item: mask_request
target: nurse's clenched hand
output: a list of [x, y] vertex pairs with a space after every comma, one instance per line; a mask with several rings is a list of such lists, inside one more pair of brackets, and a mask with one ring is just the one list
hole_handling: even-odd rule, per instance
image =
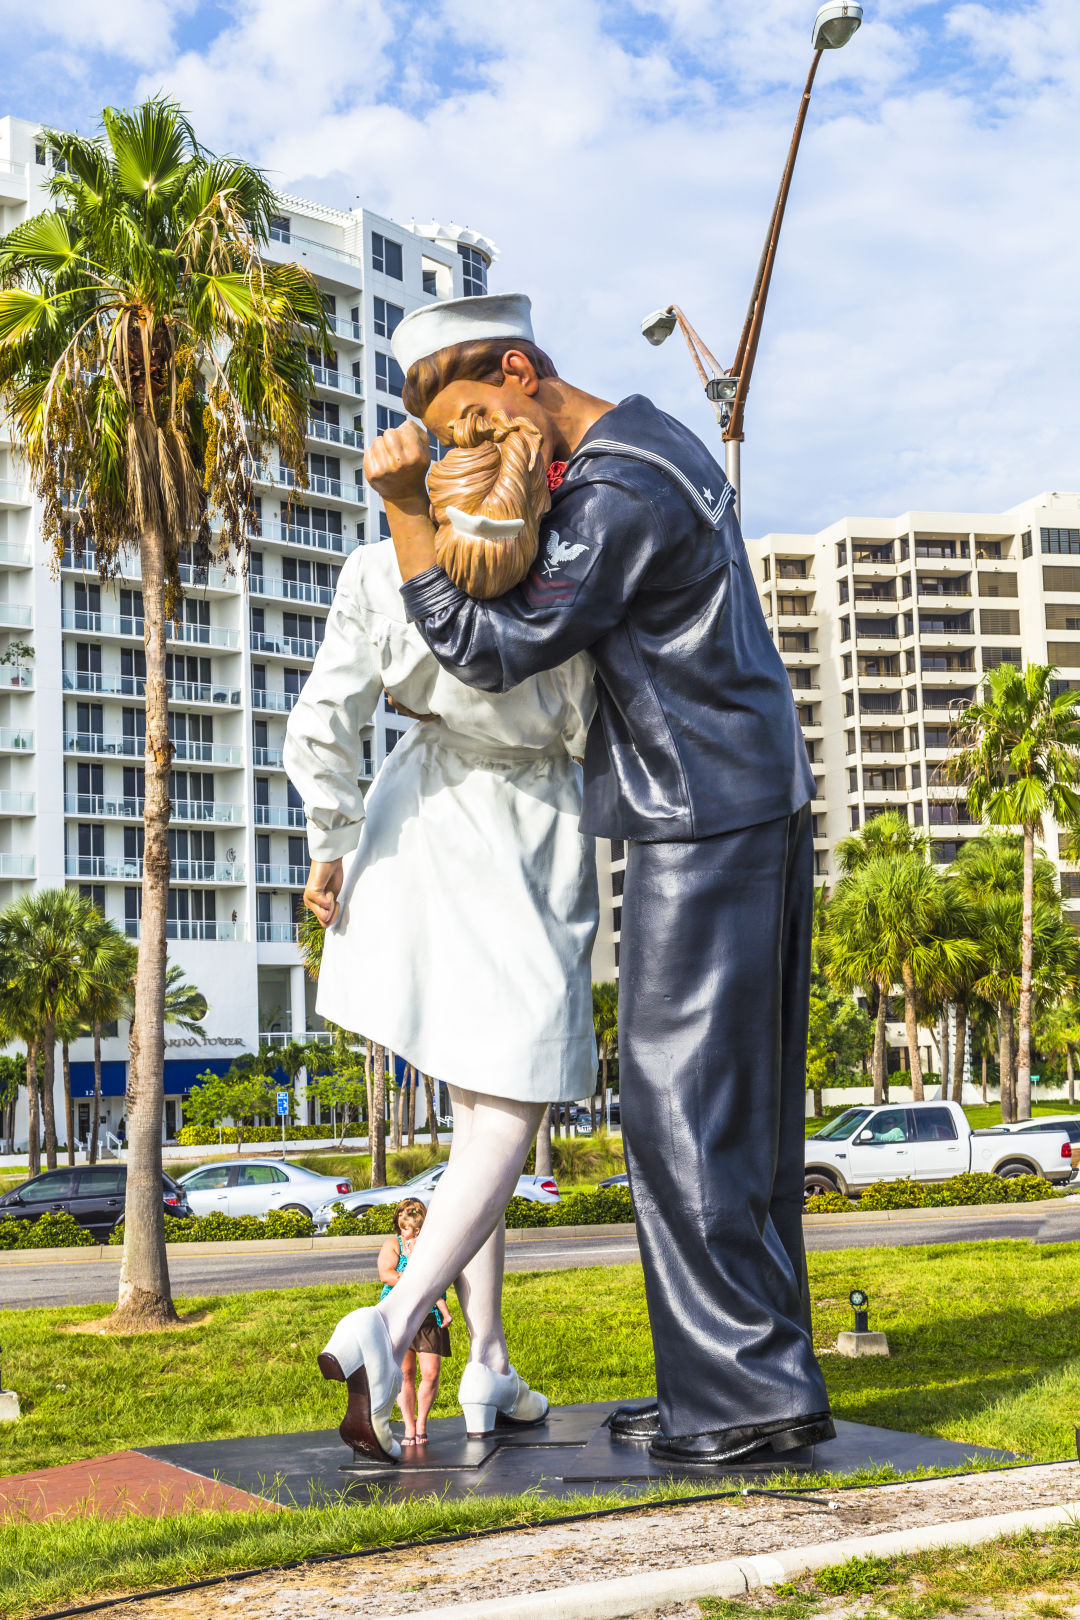
[[310, 866], [309, 873], [303, 896], [304, 905], [316, 916], [324, 929], [334, 922], [337, 910], [337, 896], [342, 885], [343, 865], [341, 858], [330, 862], [313, 861]]

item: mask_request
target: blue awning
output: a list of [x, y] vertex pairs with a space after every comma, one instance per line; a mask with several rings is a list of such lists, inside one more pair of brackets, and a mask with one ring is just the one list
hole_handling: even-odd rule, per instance
[[[166, 1096], [183, 1096], [189, 1094], [201, 1074], [210, 1071], [216, 1074], [225, 1074], [231, 1066], [231, 1059], [167, 1059], [164, 1066], [164, 1091]], [[123, 1060], [107, 1060], [102, 1062], [102, 1097], [124, 1097], [126, 1090], [127, 1063]], [[71, 1090], [73, 1098], [92, 1098], [94, 1087], [94, 1068], [92, 1062], [72, 1062], [71, 1067]]]

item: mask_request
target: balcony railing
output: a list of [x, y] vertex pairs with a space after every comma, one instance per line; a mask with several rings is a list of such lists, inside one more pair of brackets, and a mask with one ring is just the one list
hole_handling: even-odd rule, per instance
[[363, 342], [363, 329], [360, 322], [338, 316], [332, 316], [329, 323], [338, 335], [352, 341]]
[[286, 525], [269, 519], [262, 524], [258, 533], [249, 535], [252, 540], [267, 540], [291, 544], [342, 556], [348, 556], [361, 542], [354, 536], [348, 536], [338, 532], [312, 528], [296, 524]]
[[30, 753], [34, 752], [34, 731], [30, 729], [6, 727], [0, 727], [0, 752], [23, 752]]
[[307, 436], [321, 441], [328, 442], [359, 450], [364, 449], [364, 436], [361, 430], [345, 428], [335, 423], [330, 423], [310, 417], [307, 424]]
[[249, 586], [252, 595], [330, 606], [333, 600], [334, 587], [252, 573]]
[[[288, 1046], [290, 1041], [297, 1041], [302, 1046], [310, 1046], [314, 1040], [321, 1046], [333, 1045], [334, 1035], [333, 1029], [260, 1029], [259, 1034], [259, 1046]], [[259, 928], [295, 928], [294, 923], [260, 923]], [[295, 933], [288, 937], [295, 939]]]
[[[35, 807], [35, 794], [31, 792], [25, 792], [9, 789], [0, 789], [0, 815], [29, 815], [34, 813]], [[303, 818], [300, 825], [304, 825]]]
[[283, 886], [303, 888], [306, 884], [308, 875], [308, 867], [302, 866], [256, 863], [255, 870], [256, 884], [268, 886]]
[[279, 692], [253, 687], [251, 695], [253, 708], [269, 711], [287, 713], [291, 711], [296, 704], [299, 694], [290, 692]]
[[[178, 567], [179, 577], [184, 584], [194, 587], [233, 591], [238, 588], [238, 576], [224, 567], [216, 565], [181, 563]], [[72, 549], [64, 550], [61, 560], [62, 569], [96, 574], [98, 565], [96, 549], [87, 546], [78, 560]], [[119, 578], [141, 580], [141, 562], [138, 556], [127, 551], [119, 559]]]
[[35, 874], [35, 857], [31, 855], [8, 853], [0, 853], [0, 878], [32, 878]]
[[283, 750], [279, 748], [254, 746], [252, 750], [253, 765], [260, 768], [283, 768]]
[[301, 828], [306, 827], [306, 818], [302, 807], [289, 805], [283, 806], [274, 806], [256, 803], [254, 807], [254, 821], [256, 825]]
[[[319, 253], [362, 269], [364, 264], [362, 257], [358, 255], [317, 240], [308, 238], [277, 226], [271, 226], [269, 239], [286, 245], [299, 246], [303, 250], [309, 248]], [[302, 251], [301, 258], [307, 255]]]
[[[258, 921], [256, 925], [256, 937], [258, 943], [296, 943], [298, 936], [297, 924], [290, 922], [274, 922]], [[293, 1037], [283, 1034], [280, 1040], [276, 1040], [272, 1043], [284, 1045]]]
[[[128, 697], [143, 698], [145, 694], [145, 678], [141, 676], [108, 674], [96, 672], [64, 670], [62, 683], [65, 690]], [[240, 706], [242, 691], [212, 684], [178, 681], [167, 681], [169, 698], [173, 701], [228, 706]]]
[[[62, 628], [87, 633], [111, 635], [142, 640], [144, 635], [144, 622], [142, 616], [104, 614], [99, 612], [80, 609], [63, 609], [61, 615]], [[240, 647], [239, 631], [216, 626], [187, 623], [178, 625], [166, 620], [166, 636], [168, 640], [233, 649]]]
[[[141, 820], [144, 814], [144, 799], [140, 797], [114, 797], [92, 794], [64, 793], [65, 814], [83, 817]], [[221, 824], [242, 824], [244, 820], [244, 808], [242, 804], [203, 800], [173, 799], [171, 810], [171, 820]]]
[[22, 628], [31, 626], [33, 621], [32, 607], [26, 605], [9, 602], [0, 602], [0, 627]]
[[[119, 757], [141, 758], [145, 755], [145, 735], [106, 734], [93, 732], [64, 732], [64, 751]], [[243, 758], [242, 748], [238, 745], [173, 738], [174, 758], [181, 761], [230, 765], [239, 765]]]
[[363, 398], [363, 379], [332, 369], [316, 365], [312, 367], [313, 379], [317, 385]]
[[0, 564], [8, 564], [18, 566], [29, 566], [31, 562], [31, 551], [29, 545], [4, 540], [0, 545]]
[[[194, 940], [236, 942], [246, 940], [246, 926], [241, 923], [168, 919], [166, 923], [166, 938], [174, 940]], [[138, 940], [141, 932], [141, 922], [127, 917], [124, 924], [124, 930], [127, 937]]]
[[28, 485], [12, 480], [0, 480], [0, 506], [10, 506], [23, 507], [30, 506], [32, 501], [30, 489]]
[[249, 633], [252, 651], [313, 661], [322, 642], [312, 639], [270, 635], [264, 632], [253, 631]]
[[[132, 881], [141, 880], [143, 873], [142, 857], [132, 858], [102, 855], [89, 856], [68, 855], [65, 860], [65, 871], [68, 876]], [[180, 859], [174, 858], [171, 863], [171, 879], [183, 883], [243, 884], [245, 869], [242, 863]]]
[[33, 671], [26, 669], [6, 669], [0, 668], [0, 690], [32, 690], [35, 684]]

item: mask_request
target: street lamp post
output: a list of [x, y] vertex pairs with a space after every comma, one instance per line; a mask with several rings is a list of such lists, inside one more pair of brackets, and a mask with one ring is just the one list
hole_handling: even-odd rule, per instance
[[725, 446], [725, 472], [735, 491], [736, 514], [741, 517], [741, 446], [744, 436], [744, 415], [784, 214], [818, 65], [825, 50], [842, 48], [860, 27], [863, 7], [855, 0], [829, 0], [818, 9], [812, 33], [813, 54], [740, 338], [732, 365], [726, 370], [720, 366], [681, 310], [675, 304], [654, 312], [642, 322], [642, 333], [654, 346], [664, 342], [677, 325], [682, 332], [711, 403], [715, 407]]

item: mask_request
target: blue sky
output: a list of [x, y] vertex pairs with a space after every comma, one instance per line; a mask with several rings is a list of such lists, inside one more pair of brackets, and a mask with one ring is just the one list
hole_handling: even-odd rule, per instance
[[[808, 60], [813, 0], [526, 0], [416, 4], [414, 0], [245, 0], [231, 5], [179, 5], [170, 0], [113, 0], [108, 8], [45, 0], [33, 10], [0, 0], [9, 52], [0, 110], [92, 130], [100, 107], [162, 89], [180, 98], [209, 146], [239, 151], [270, 168], [281, 187], [348, 208], [358, 199], [396, 219], [453, 218], [488, 233], [501, 247], [491, 285], [533, 293], [538, 331], [568, 377], [612, 398], [644, 390], [709, 439], [718, 433], [685, 354], [674, 340], [654, 351], [637, 334], [643, 313], [676, 299], [723, 360], [733, 351]], [[823, 60], [800, 158], [746, 420], [744, 523], [748, 531], [815, 528], [846, 512], [887, 516], [912, 507], [1000, 508], [1043, 489], [1080, 489], [1080, 327], [1075, 290], [1080, 249], [1075, 152], [1080, 148], [1080, 8], [1044, 0], [868, 1], [865, 26], [846, 49]]]

